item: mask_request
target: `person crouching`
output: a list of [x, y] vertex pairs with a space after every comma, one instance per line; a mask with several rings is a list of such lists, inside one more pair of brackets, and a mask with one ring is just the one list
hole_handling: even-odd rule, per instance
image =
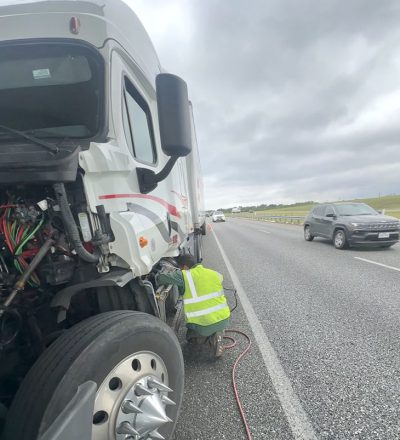
[[187, 330], [186, 338], [189, 343], [199, 344], [209, 342], [214, 352], [215, 357], [221, 357], [224, 351], [223, 340], [224, 332], [229, 322], [230, 310], [225, 297], [222, 284], [223, 276], [216, 271], [206, 268], [201, 264], [197, 264], [194, 256], [190, 254], [183, 254], [176, 258], [177, 263], [180, 269], [176, 271], [169, 276], [160, 278], [157, 281], [163, 284], [174, 284], [178, 286], [181, 294], [183, 294], [183, 307]]

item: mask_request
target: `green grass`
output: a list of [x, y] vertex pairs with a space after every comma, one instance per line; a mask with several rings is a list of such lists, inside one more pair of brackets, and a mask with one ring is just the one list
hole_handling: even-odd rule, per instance
[[[309, 203], [307, 204], [299, 204], [289, 205], [282, 207], [257, 211], [253, 213], [243, 212], [239, 214], [233, 214], [236, 216], [244, 216], [248, 217], [252, 216], [256, 217], [269, 215], [274, 216], [306, 216], [307, 214], [316, 203]], [[361, 202], [369, 205], [377, 210], [385, 210], [385, 215], [387, 215], [400, 218], [400, 195], [389, 195], [391, 196], [386, 196], [371, 198], [348, 200], [347, 201]]]

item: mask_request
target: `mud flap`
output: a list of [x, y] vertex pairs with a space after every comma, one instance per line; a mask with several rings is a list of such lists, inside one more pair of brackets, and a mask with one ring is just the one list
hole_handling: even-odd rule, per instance
[[78, 387], [78, 390], [71, 400], [43, 435], [39, 436], [37, 440], [91, 440], [92, 436], [92, 425], [94, 404], [97, 387], [96, 383], [92, 381], [87, 381]]

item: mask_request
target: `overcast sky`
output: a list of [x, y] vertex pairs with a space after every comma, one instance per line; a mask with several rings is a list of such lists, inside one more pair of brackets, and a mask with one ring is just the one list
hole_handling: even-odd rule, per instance
[[164, 68], [183, 77], [188, 82], [190, 97], [193, 103], [205, 186], [207, 208], [266, 203], [283, 203], [310, 200], [320, 201], [400, 193], [400, 1], [358, 0], [275, 0], [127, 0], [144, 24], [152, 39]]

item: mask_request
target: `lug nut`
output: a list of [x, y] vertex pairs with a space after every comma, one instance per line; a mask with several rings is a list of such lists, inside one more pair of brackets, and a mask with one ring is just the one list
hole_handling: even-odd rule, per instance
[[117, 433], [120, 434], [125, 434], [129, 435], [138, 436], [140, 435], [138, 431], [128, 422], [122, 422], [119, 426], [117, 430]]
[[142, 386], [144, 385], [138, 384], [135, 387], [135, 393], [139, 396], [149, 396], [154, 394], [148, 389], [149, 388]]
[[170, 392], [173, 390], [169, 388], [169, 387], [155, 379], [148, 379], [147, 383], [149, 387], [158, 389], [159, 391]]
[[130, 400], [125, 400], [122, 404], [121, 409], [122, 407], [122, 411], [126, 414], [140, 414], [144, 412], [138, 407]]

